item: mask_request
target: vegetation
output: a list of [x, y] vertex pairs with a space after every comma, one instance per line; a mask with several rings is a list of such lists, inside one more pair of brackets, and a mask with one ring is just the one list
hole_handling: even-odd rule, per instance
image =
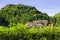
[[[1, 8], [0, 13], [0, 40], [60, 40], [60, 12], [55, 15], [56, 16], [50, 17], [45, 13], [43, 13], [39, 11], [34, 7], [21, 4], [16, 5], [12, 4], [9, 4], [5, 6], [6, 7]], [[51, 25], [49, 25], [45, 27], [41, 28], [43, 27], [36, 28], [32, 27], [33, 28], [28, 28], [24, 25], [28, 22], [30, 22], [34, 20], [48, 20], [49, 22], [49, 24], [53, 24], [57, 26], [53, 28], [52, 29]]]
[[39, 11], [34, 7], [28, 6], [21, 4], [16, 5], [12, 4], [9, 4], [5, 6], [6, 7], [1, 8], [0, 13], [0, 15], [6, 19], [9, 23], [9, 25], [16, 25], [18, 23], [24, 23], [24, 24], [28, 22], [30, 22], [34, 20], [44, 20], [42, 19], [48, 20], [49, 18], [49, 16], [45, 13], [43, 13]]
[[54, 16], [55, 20], [54, 18], [55, 21], [55, 25], [57, 26], [60, 26], [60, 12], [58, 13]]
[[[60, 40], [60, 27], [58, 27], [52, 28], [47, 26], [43, 28], [35, 28], [33, 27], [28, 29], [27, 27], [26, 29], [26, 26], [22, 24], [19, 24], [13, 27], [7, 28], [9, 27], [0, 27], [0, 40]], [[54, 30], [53, 31], [53, 29], [54, 29]]]

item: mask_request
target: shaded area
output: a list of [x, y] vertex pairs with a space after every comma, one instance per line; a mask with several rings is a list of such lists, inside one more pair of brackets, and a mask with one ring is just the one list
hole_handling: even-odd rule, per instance
[[9, 24], [9, 22], [4, 18], [6, 17], [0, 17], [0, 25], [3, 26], [8, 26]]

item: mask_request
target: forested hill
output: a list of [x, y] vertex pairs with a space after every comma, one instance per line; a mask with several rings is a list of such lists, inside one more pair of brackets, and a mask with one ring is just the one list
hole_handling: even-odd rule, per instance
[[55, 22], [56, 26], [60, 26], [60, 12], [59, 12], [54, 15], [55, 19]]
[[54, 15], [56, 17], [60, 17], [60, 12], [59, 12]]
[[49, 19], [49, 16], [45, 13], [41, 13], [43, 12], [39, 11], [34, 7], [21, 4], [16, 4], [18, 5], [13, 4], [9, 4], [7, 5], [2, 8], [1, 7], [0, 14], [0, 25], [6, 25], [10, 24], [8, 25], [14, 24], [12, 25], [19, 23], [25, 23], [35, 20], [44, 20], [42, 19], [47, 20]]

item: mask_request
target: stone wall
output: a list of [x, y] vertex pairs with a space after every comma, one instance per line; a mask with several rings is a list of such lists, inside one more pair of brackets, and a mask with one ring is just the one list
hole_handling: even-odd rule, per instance
[[33, 22], [29, 22], [25, 25], [28, 27], [32, 27], [35, 26], [33, 27], [43, 26], [47, 26], [48, 22], [48, 20], [34, 20]]

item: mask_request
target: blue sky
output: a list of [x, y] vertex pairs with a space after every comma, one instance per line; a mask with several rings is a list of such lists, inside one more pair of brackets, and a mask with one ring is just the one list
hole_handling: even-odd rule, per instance
[[49, 16], [53, 16], [54, 15], [58, 12], [60, 12], [60, 0], [0, 0], [0, 8], [4, 7], [6, 4], [23, 4], [36, 7], [38, 10], [43, 12], [44, 14], [44, 12], [48, 14]]

